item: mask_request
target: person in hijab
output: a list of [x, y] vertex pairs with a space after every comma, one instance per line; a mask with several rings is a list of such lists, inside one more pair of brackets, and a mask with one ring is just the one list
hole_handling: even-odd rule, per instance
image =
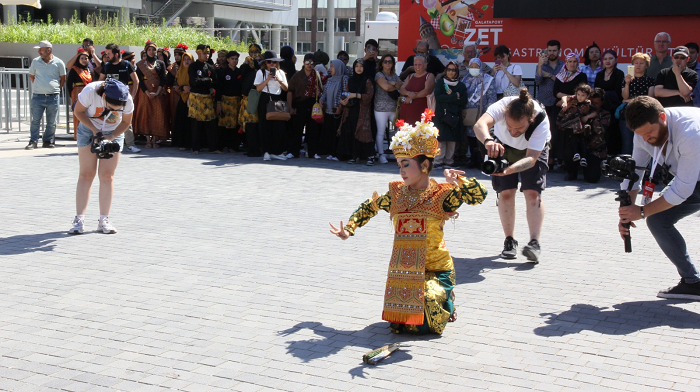
[[175, 87], [174, 91], [177, 91], [180, 97], [177, 103], [175, 112], [174, 123], [172, 138], [172, 144], [177, 147], [182, 151], [188, 150], [191, 146], [192, 139], [191, 132], [191, 124], [188, 115], [188, 101], [190, 89], [189, 74], [188, 75], [189, 67], [194, 61], [193, 55], [183, 51], [182, 55], [182, 59], [176, 75]]
[[157, 141], [169, 139], [169, 131], [166, 113], [168, 102], [166, 96], [162, 94], [166, 86], [166, 68], [164, 63], [157, 59], [157, 45], [149, 40], [145, 46], [146, 58], [136, 63], [136, 71], [140, 81], [136, 108], [134, 118], [134, 133], [147, 136], [146, 148], [159, 148]]
[[467, 100], [467, 88], [459, 79], [459, 67], [456, 62], [450, 61], [446, 66], [445, 71], [445, 75], [436, 81], [434, 93], [436, 100], [435, 120], [433, 121], [439, 132], [438, 137], [440, 152], [434, 159], [434, 168], [438, 170], [444, 168], [452, 168], [454, 161], [454, 153], [457, 142], [461, 141], [463, 137], [462, 133], [463, 125], [461, 116], [462, 110], [466, 104]]
[[[481, 59], [474, 58], [469, 61], [467, 74], [462, 80], [466, 87], [467, 91], [466, 95], [467, 99], [465, 108], [470, 109], [474, 108], [479, 109], [478, 118], [486, 111], [488, 107], [497, 101], [497, 88], [494, 82], [494, 77], [485, 71]], [[470, 154], [469, 167], [480, 168], [483, 161], [483, 155], [480, 148], [480, 143], [476, 137], [472, 126], [465, 126], [466, 143], [462, 143], [463, 149], [459, 151], [460, 157], [464, 157], [468, 147]]]
[[[88, 53], [82, 47], [78, 49], [77, 58], [69, 72], [66, 81], [66, 87], [71, 100], [72, 108], [78, 100], [78, 96], [85, 86], [94, 81], [88, 65], [89, 59]], [[74, 130], [74, 140], [77, 140], [77, 128], [80, 122], [77, 117], [73, 116]]]
[[339, 102], [344, 107], [339, 130], [340, 134], [338, 153], [343, 158], [349, 157], [348, 163], [353, 164], [364, 158], [368, 166], [374, 165], [375, 150], [371, 127], [372, 119], [372, 103], [374, 92], [373, 82], [367, 78], [364, 72], [363, 59], [358, 59], [353, 64], [353, 74], [349, 79], [347, 85], [347, 95]]
[[[562, 107], [562, 111], [566, 109], [568, 97], [575, 95], [575, 90], [578, 85], [583, 84], [588, 84], [588, 78], [585, 72], [579, 72], [579, 56], [575, 53], [571, 53], [566, 56], [565, 65], [557, 75], [553, 88], [553, 94], [560, 102], [557, 104]], [[558, 136], [558, 131], [552, 140], [552, 150], [550, 154], [557, 162], [563, 162], [564, 158], [564, 142], [563, 138]]]
[[283, 46], [280, 51], [280, 57], [283, 59], [280, 63], [280, 68], [285, 72], [287, 79], [291, 81], [292, 78], [297, 71], [296, 68], [294, 51], [291, 46]]
[[347, 90], [347, 85], [349, 77], [345, 64], [340, 60], [337, 59], [330, 62], [330, 74], [321, 97], [321, 103], [324, 113], [324, 122], [321, 130], [318, 153], [321, 156], [326, 155], [326, 159], [337, 161], [336, 153], [338, 141], [337, 132], [340, 126], [342, 107], [340, 103], [342, 99], [341, 94]]
[[166, 118], [168, 122], [167, 126], [170, 134], [172, 133], [174, 122], [174, 117], [177, 103], [180, 98], [178, 93], [173, 90], [175, 82], [177, 70], [176, 63], [171, 61], [171, 55], [169, 47], [165, 47], [158, 49], [158, 59], [165, 63], [166, 73], [166, 84], [162, 93], [166, 98], [168, 104], [164, 109], [166, 112]]

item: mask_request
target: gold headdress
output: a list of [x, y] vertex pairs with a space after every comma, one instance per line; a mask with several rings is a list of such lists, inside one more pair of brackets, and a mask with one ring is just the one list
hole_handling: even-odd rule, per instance
[[431, 121], [434, 114], [432, 110], [426, 109], [421, 116], [421, 121], [412, 126], [407, 124], [402, 120], [398, 120], [396, 124], [400, 129], [393, 137], [390, 146], [396, 158], [413, 158], [420, 155], [424, 155], [429, 158], [433, 158], [440, 154], [439, 143], [437, 139], [439, 132]]

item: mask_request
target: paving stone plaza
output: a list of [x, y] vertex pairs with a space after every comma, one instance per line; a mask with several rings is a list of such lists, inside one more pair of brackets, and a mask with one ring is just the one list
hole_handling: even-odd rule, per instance
[[[307, 159], [266, 162], [239, 154], [193, 156], [170, 147], [122, 155], [116, 175], [116, 193], [110, 217], [120, 233], [113, 235], [96, 234], [98, 179], [94, 181], [84, 236], [67, 236], [74, 214], [78, 161], [75, 141], [59, 140], [54, 150], [23, 151], [28, 132], [0, 134], [0, 195], [2, 202], [0, 240], [0, 390], [11, 391], [403, 391], [563, 391], [567, 390], [700, 391], [700, 303], [656, 298], [658, 290], [677, 284], [678, 274], [659, 249], [643, 223], [633, 232], [633, 253], [625, 254], [617, 230], [616, 182], [607, 179], [596, 185], [563, 181], [564, 173], [550, 172], [544, 198], [546, 209], [540, 265], [525, 264], [523, 256], [506, 262], [498, 257], [504, 241], [493, 191], [482, 205], [461, 207], [459, 219], [445, 224], [445, 240], [455, 262], [457, 321], [448, 325], [442, 336], [393, 335], [381, 317], [383, 292], [393, 236], [388, 214], [382, 212], [345, 243], [329, 233], [328, 222], [344, 221], [374, 191], [385, 192], [389, 181], [400, 179], [395, 164], [368, 166]], [[693, 215], [678, 225], [696, 262], [700, 260], [698, 219]], [[362, 364], [363, 353], [391, 342], [401, 342], [402, 348], [377, 366]], [[523, 197], [517, 199], [516, 239], [523, 245], [528, 241]], [[472, 169], [466, 175], [478, 177], [491, 190], [489, 178]]]

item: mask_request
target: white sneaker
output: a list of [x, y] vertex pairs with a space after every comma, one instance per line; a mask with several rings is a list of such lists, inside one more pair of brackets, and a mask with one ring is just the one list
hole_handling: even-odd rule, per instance
[[271, 161], [271, 157], [269, 153], [265, 152], [267, 153], [264, 153], [263, 160], [266, 161]]
[[128, 146], [127, 149], [128, 150], [133, 153], [137, 153], [141, 152], [141, 149], [138, 148], [134, 145], [130, 146]]
[[76, 216], [73, 221], [72, 223], [72, 227], [68, 232], [68, 234], [83, 234], [84, 230], [84, 220], [79, 218]]
[[270, 156], [272, 159], [283, 160], [287, 160], [287, 157], [283, 155], [280, 155], [270, 154]]
[[339, 161], [339, 159], [337, 157], [330, 155], [326, 158], [329, 160], [335, 161]]
[[382, 154], [379, 157], [379, 162], [382, 164], [387, 164], [388, 162], [388, 161], [385, 156], [386, 155]]
[[98, 226], [97, 231], [100, 231], [105, 234], [115, 234], [118, 232], [117, 231], [113, 225], [109, 222], [109, 218], [105, 217], [104, 219], [100, 219], [98, 222]]
[[314, 159], [322, 159], [320, 158], [322, 157], [317, 154], [315, 154], [314, 157]]
[[287, 158], [285, 159], [292, 159], [296, 157], [291, 153], [288, 153], [285, 157]]

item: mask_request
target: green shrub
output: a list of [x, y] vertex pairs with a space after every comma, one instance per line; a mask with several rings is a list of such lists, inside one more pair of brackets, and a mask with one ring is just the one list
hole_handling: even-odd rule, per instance
[[85, 37], [91, 38], [96, 45], [106, 45], [110, 43], [116, 43], [121, 46], [144, 46], [145, 42], [150, 39], [160, 47], [166, 46], [172, 49], [179, 43], [184, 43], [192, 50], [199, 44], [207, 44], [218, 51], [219, 49], [234, 50], [243, 53], [247, 52], [247, 44], [240, 42], [233, 42], [227, 37], [222, 38], [212, 36], [203, 31], [181, 26], [165, 26], [164, 20], [162, 25], [152, 24], [140, 26], [132, 22], [126, 23], [121, 23], [118, 17], [103, 17], [99, 15], [88, 15], [86, 23], [80, 22], [76, 12], [71, 20], [54, 23], [49, 14], [46, 22], [34, 23], [28, 20], [20, 21], [16, 24], [0, 26], [0, 42], [27, 43], [35, 43], [45, 39], [55, 44], [71, 44], [80, 45]]

